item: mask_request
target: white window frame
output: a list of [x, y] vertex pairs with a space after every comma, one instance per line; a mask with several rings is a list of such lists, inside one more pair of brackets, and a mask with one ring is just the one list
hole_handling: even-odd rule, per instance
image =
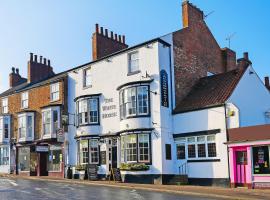
[[[99, 97], [94, 97], [94, 96], [92, 97], [79, 99], [76, 103], [76, 104], [77, 126], [86, 125], [98, 125], [100, 121], [100, 116], [99, 101]], [[91, 121], [92, 117], [91, 113], [93, 113], [95, 112], [97, 113], [95, 117], [96, 117], [96, 121]], [[92, 108], [91, 105], [92, 105], [91, 102], [95, 102], [95, 108]], [[81, 119], [82, 122], [80, 122], [80, 117]]]
[[29, 93], [27, 92], [23, 92], [21, 95], [21, 108], [24, 109], [28, 108], [29, 106]]
[[[28, 113], [23, 113], [18, 115], [18, 134], [19, 142], [32, 141], [34, 140], [34, 129], [35, 125], [34, 123], [35, 119], [34, 121], [34, 115], [35, 117], [34, 113], [30, 112]], [[25, 128], [25, 136], [23, 137], [21, 137], [20, 130], [22, 128]], [[30, 116], [31, 118], [31, 123], [32, 125], [31, 130], [30, 130], [28, 126], [29, 120], [28, 122]], [[20, 119], [24, 119], [23, 122], [24, 122], [23, 127], [21, 127]], [[31, 134], [29, 137], [28, 131], [31, 131]]]
[[[137, 151], [138, 156], [138, 160], [139, 162], [148, 163], [150, 162], [150, 137], [149, 139], [150, 135], [151, 134], [138, 134], [137, 136], [138, 140], [137, 138], [138, 152]], [[148, 145], [148, 147], [147, 148], [143, 147], [141, 147], [139, 146], [140, 142], [140, 138], [142, 137], [146, 137], [143, 139], [147, 138], [147, 140], [143, 140], [145, 141], [142, 143], [147, 143]], [[142, 149], [148, 149], [148, 154], [143, 154], [145, 153], [141, 154], [140, 150]], [[141, 160], [140, 157], [142, 154], [143, 156], [146, 155], [148, 156], [148, 160]]]
[[[89, 150], [88, 148], [89, 154], [89, 163], [92, 164], [99, 164], [99, 140], [97, 139], [89, 139]], [[92, 161], [92, 155], [93, 153], [97, 153], [97, 161], [95, 162]], [[94, 144], [93, 146], [94, 142], [96, 142], [95, 145]], [[91, 149], [94, 148], [95, 148], [95, 150]]]
[[[10, 163], [10, 147], [8, 146], [0, 146], [0, 166], [8, 166]], [[6, 158], [8, 159], [4, 161], [4, 158]]]
[[91, 67], [89, 67], [83, 70], [83, 87], [85, 88], [92, 87], [92, 76]]
[[2, 106], [1, 104], [2, 108], [2, 112], [3, 114], [7, 114], [9, 110], [8, 105], [8, 98], [3, 98], [1, 102]]
[[56, 83], [54, 83], [50, 85], [50, 96], [51, 102], [58, 101], [60, 98], [60, 83], [58, 82]]
[[[134, 51], [129, 53], [128, 54], [128, 74], [130, 74], [135, 73], [140, 71], [140, 62], [139, 55], [139, 51]], [[137, 61], [135, 62], [137, 62], [136, 68], [133, 69], [134, 65], [133, 67], [133, 62]], [[133, 55], [137, 55], [137, 56], [134, 60]]]
[[[5, 142], [9, 142], [10, 140], [10, 135], [11, 123], [10, 125], [11, 120], [10, 116], [0, 116], [0, 141]], [[5, 121], [9, 122], [7, 123], [8, 125], [8, 138], [5, 137]]]
[[[61, 120], [60, 115], [61, 117], [60, 112], [60, 106], [56, 106], [54, 107], [50, 107], [42, 110], [42, 137], [43, 139], [56, 138], [58, 129], [62, 128], [61, 127], [61, 123], [60, 122]], [[50, 116], [50, 130], [48, 134], [44, 134], [44, 113], [47, 113], [45, 112], [49, 112]], [[55, 129], [55, 125], [53, 117], [54, 111], [57, 111], [58, 116], [57, 114], [58, 119], [57, 124], [58, 125], [57, 129]]]

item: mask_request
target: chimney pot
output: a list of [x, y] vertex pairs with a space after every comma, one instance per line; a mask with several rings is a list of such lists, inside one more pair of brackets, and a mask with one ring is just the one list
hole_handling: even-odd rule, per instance
[[50, 66], [50, 60], [48, 58], [48, 66]]
[[105, 36], [108, 37], [108, 29], [105, 29]]
[[99, 24], [94, 25], [96, 26], [96, 33], [99, 33]]
[[116, 33], [115, 36], [114, 40], [118, 41], [117, 40], [117, 36], [118, 37]]
[[34, 61], [37, 62], [37, 55], [34, 55]]
[[110, 34], [111, 34], [110, 38], [113, 39], [113, 31], [111, 31]]
[[33, 60], [33, 53], [30, 53], [30, 62], [34, 61]]
[[40, 56], [40, 63], [42, 63], [42, 60], [43, 56]]
[[124, 36], [123, 34], [122, 39], [123, 44], [125, 44], [125, 34]]
[[122, 36], [120, 34], [118, 37], [118, 40], [121, 44], [122, 42]]
[[270, 90], [270, 86], [269, 77], [267, 77], [269, 76], [265, 77], [265, 86], [268, 87], [266, 88]]
[[15, 73], [15, 67], [12, 67], [12, 73]]
[[103, 28], [102, 26], [101, 29], [101, 35], [104, 35]]
[[44, 65], [47, 65], [47, 60], [48, 59], [44, 58]]
[[16, 74], [19, 74], [19, 70], [20, 69], [16, 68]]
[[244, 52], [243, 54], [243, 58], [247, 60], [249, 60], [249, 57], [248, 52]]

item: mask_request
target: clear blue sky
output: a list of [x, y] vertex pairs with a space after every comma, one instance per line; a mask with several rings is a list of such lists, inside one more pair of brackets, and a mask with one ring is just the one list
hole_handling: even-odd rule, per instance
[[[120, 34], [125, 34], [129, 45], [133, 45], [182, 28], [181, 16], [181, 0], [138, 0], [134, 1], [128, 0], [53, 0], [0, 0], [0, 92], [8, 88], [8, 77], [12, 66], [20, 68], [21, 74], [26, 77], [27, 71], [27, 62], [29, 58], [29, 53], [32, 52], [50, 59], [56, 73], [83, 64], [91, 60], [91, 35], [94, 30], [94, 24], [98, 22], [101, 25]], [[248, 51], [254, 67], [260, 76], [270, 75], [270, 64], [267, 59], [270, 58], [270, 11], [270, 0], [262, 0], [258, 1], [250, 0], [191, 0], [191, 2], [201, 8], [206, 14], [212, 11], [216, 11], [207, 18], [207, 23], [212, 31], [221, 47], [228, 46], [228, 42], [224, 39], [232, 33], [237, 32], [232, 41], [231, 48], [237, 51], [237, 56], [241, 58], [243, 51]]]

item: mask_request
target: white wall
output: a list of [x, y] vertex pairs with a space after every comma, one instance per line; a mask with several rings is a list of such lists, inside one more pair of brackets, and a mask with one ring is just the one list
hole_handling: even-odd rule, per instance
[[264, 85], [252, 67], [248, 67], [248, 68], [241, 79], [231, 96], [227, 102], [232, 103], [239, 109], [240, 127], [259, 125], [267, 123], [267, 120], [265, 116], [265, 112], [270, 109], [270, 96], [269, 92]]
[[[207, 130], [220, 129], [220, 133], [216, 133], [217, 159], [221, 160], [218, 162], [208, 162], [188, 163], [188, 174], [189, 178], [229, 178], [228, 165], [228, 159], [227, 146], [224, 144], [227, 140], [226, 136], [225, 113], [225, 109], [222, 105], [221, 107], [219, 107], [202, 110], [190, 112], [174, 115], [173, 120], [174, 126], [174, 130], [175, 134], [194, 132]], [[174, 145], [174, 159], [175, 173], [178, 173], [178, 167], [187, 160], [181, 161], [176, 160], [176, 145]]]

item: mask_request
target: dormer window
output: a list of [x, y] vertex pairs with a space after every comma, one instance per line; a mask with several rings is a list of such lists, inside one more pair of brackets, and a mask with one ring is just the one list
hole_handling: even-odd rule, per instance
[[3, 100], [2, 98], [2, 112], [3, 114], [7, 114], [8, 112], [8, 98], [4, 98]]
[[134, 73], [139, 72], [139, 55], [138, 51], [134, 51], [136, 52], [133, 52], [129, 54], [128, 55], [128, 73], [131, 74], [129, 73]]
[[24, 109], [28, 108], [28, 104], [29, 100], [28, 102], [29, 95], [28, 92], [25, 92], [21, 94], [21, 105], [22, 109]]
[[34, 138], [34, 113], [30, 112], [28, 113], [23, 113], [18, 115], [18, 130], [19, 142], [30, 141], [32, 141]]
[[58, 106], [54, 107], [52, 107], [42, 110], [42, 127], [43, 139], [52, 138], [56, 138], [57, 131], [60, 129], [60, 107]]
[[57, 83], [55, 83], [50, 86], [50, 95], [51, 101], [58, 101], [60, 97], [59, 94], [59, 82]]
[[1, 141], [4, 142], [8, 142], [10, 138], [10, 116], [0, 116], [0, 143]]

